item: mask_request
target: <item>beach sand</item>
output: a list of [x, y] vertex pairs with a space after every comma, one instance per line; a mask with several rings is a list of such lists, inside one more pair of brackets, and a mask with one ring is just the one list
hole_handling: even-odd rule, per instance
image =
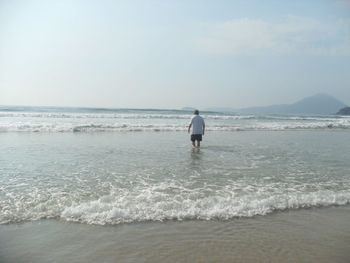
[[13, 262], [22, 263], [27, 262], [178, 262], [345, 262], [350, 262], [350, 206], [335, 207], [294, 210], [274, 213], [266, 216], [258, 216], [251, 218], [238, 218], [225, 221], [221, 220], [203, 221], [197, 220], [181, 221], [149, 222], [102, 226], [71, 223], [53, 219], [30, 222], [19, 224], [0, 225], [0, 263]]

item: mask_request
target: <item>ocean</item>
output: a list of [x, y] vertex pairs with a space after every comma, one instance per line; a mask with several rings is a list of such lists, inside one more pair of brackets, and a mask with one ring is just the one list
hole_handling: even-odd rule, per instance
[[[121, 132], [150, 131], [154, 132], [161, 131], [186, 131], [191, 112], [178, 110], [142, 109], [114, 109], [92, 108], [70, 108], [48, 107], [13, 107], [0, 106], [0, 132], [97, 132], [108, 131]], [[304, 130], [327, 130], [331, 129], [344, 130], [350, 130], [350, 118], [345, 116], [329, 115], [331, 116], [294, 116], [272, 115], [239, 115], [230, 113], [208, 112], [203, 112], [206, 119], [208, 131], [226, 131], [230, 132], [239, 131], [259, 131]]]
[[[206, 122], [206, 132], [200, 149], [192, 149], [186, 127], [193, 113], [179, 110], [60, 108], [48, 107], [2, 107], [0, 112], [0, 220], [3, 242], [0, 235], [0, 255], [9, 260], [24, 255], [1, 249], [1, 244], [10, 240], [6, 232], [30, 224], [35, 228], [47, 226], [69, 224], [69, 228], [91, 230], [94, 234], [122, 229], [127, 226], [133, 231], [140, 227], [146, 229], [157, 227], [176, 233], [174, 226], [184, 227], [180, 222], [190, 225], [192, 230], [207, 223], [213, 226], [212, 237], [218, 238], [216, 225], [225, 226], [223, 233], [241, 224], [251, 224], [252, 220], [265, 220], [271, 216], [302, 215], [307, 211], [322, 211], [337, 208], [347, 209], [350, 202], [350, 118], [345, 116], [293, 116], [271, 115], [240, 115], [229, 113], [201, 112]], [[227, 254], [221, 262], [229, 262], [233, 255]], [[151, 262], [156, 259], [144, 251], [144, 255]], [[33, 256], [33, 262], [49, 262]], [[130, 262], [139, 262], [140, 257], [136, 255]], [[350, 234], [347, 229], [346, 241], [350, 241]], [[182, 261], [192, 255], [185, 253]], [[84, 258], [73, 262], [87, 262]], [[156, 241], [161, 245], [163, 236]], [[189, 261], [201, 261], [199, 257]], [[15, 247], [19, 239], [10, 246]]]

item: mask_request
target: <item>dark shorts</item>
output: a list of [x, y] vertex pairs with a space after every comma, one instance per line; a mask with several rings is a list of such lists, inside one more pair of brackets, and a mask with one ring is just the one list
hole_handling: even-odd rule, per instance
[[192, 142], [197, 141], [202, 141], [202, 134], [192, 134], [191, 136], [191, 140]]

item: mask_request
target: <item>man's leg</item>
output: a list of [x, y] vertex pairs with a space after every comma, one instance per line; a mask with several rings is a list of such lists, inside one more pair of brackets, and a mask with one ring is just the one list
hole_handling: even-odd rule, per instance
[[197, 140], [197, 147], [200, 147], [200, 142], [201, 141]]
[[192, 146], [195, 147], [195, 139], [193, 133], [190, 138], [192, 143]]

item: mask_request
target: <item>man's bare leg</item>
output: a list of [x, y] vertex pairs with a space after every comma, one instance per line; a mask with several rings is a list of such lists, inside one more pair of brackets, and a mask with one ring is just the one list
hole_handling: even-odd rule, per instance
[[195, 147], [197, 147], [195, 145], [195, 141], [192, 141], [192, 146]]
[[197, 146], [199, 149], [200, 145], [200, 141], [197, 141]]

